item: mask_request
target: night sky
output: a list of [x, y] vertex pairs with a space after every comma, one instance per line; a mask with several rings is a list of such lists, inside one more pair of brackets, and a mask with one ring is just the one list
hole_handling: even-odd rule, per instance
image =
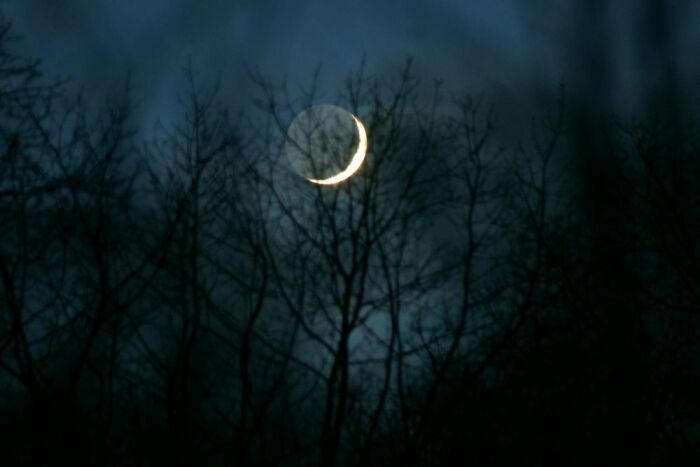
[[[217, 1], [155, 0], [150, 2], [93, 0], [3, 0], [0, 4], [5, 15], [13, 21], [15, 32], [23, 37], [22, 52], [44, 59], [46, 72], [69, 77], [90, 96], [102, 96], [124, 79], [127, 69], [133, 69], [139, 98], [143, 99], [146, 122], [167, 118], [183, 80], [181, 69], [189, 60], [204, 77], [222, 77], [222, 93], [231, 103], [246, 104], [251, 89], [246, 67], [258, 68], [271, 76], [302, 85], [320, 65], [324, 81], [332, 90], [334, 81], [340, 86], [347, 73], [357, 70], [364, 55], [369, 69], [376, 73], [393, 70], [409, 56], [415, 58], [416, 69], [423, 80], [442, 79], [448, 92], [484, 95], [497, 109], [506, 127], [522, 126], [559, 82], [576, 85], [588, 66], [571, 50], [592, 40], [574, 26], [587, 7], [571, 0], [557, 2], [501, 0], [491, 2], [448, 0], [432, 2], [414, 0], [364, 1]], [[609, 34], [611, 47], [608, 61], [613, 77], [609, 97], [612, 109], [638, 113], [646, 91], [659, 80], [661, 67], [644, 40], [648, 19], [644, 8], [633, 0], [621, 0], [610, 4]], [[700, 77], [700, 64], [694, 59], [700, 38], [700, 4], [677, 1], [671, 3], [669, 25], [673, 32], [672, 58], [682, 84], [696, 82]], [[690, 86], [683, 86], [695, 106], [699, 94]]]
[[[367, 467], [700, 465], [700, 1], [687, 0], [0, 0], [0, 465], [131, 465], [281, 467]], [[319, 70], [318, 94], [307, 95]]]

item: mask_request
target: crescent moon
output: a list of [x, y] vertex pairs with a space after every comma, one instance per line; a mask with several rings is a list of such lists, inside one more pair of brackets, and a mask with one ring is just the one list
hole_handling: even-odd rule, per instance
[[337, 184], [351, 177], [362, 165], [366, 156], [367, 148], [367, 135], [364, 126], [358, 118], [353, 115], [351, 115], [356, 125], [358, 133], [359, 139], [358, 147], [349, 164], [344, 170], [333, 176], [323, 179], [317, 179], [307, 178], [307, 180], [313, 183], [321, 185], [332, 185]]

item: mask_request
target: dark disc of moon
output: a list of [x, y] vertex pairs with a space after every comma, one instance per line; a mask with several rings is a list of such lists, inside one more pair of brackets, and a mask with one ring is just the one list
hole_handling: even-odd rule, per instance
[[331, 105], [319, 105], [308, 108], [295, 117], [287, 131], [285, 146], [287, 157], [295, 171], [305, 178], [324, 179], [340, 172], [348, 165], [356, 149], [358, 142], [356, 126], [351, 113], [339, 107]]

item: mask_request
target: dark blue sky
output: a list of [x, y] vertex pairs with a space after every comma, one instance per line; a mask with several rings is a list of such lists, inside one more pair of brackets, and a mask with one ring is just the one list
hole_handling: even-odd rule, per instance
[[[431, 1], [409, 0], [368, 1], [292, 0], [146, 0], [0, 0], [0, 9], [13, 21], [16, 32], [25, 38], [20, 51], [44, 58], [47, 72], [70, 76], [92, 96], [102, 96], [125, 78], [129, 65], [134, 68], [138, 94], [144, 99], [149, 119], [167, 114], [183, 81], [181, 67], [189, 60], [206, 75], [221, 75], [224, 95], [233, 102], [246, 100], [250, 84], [246, 78], [245, 63], [255, 66], [274, 77], [288, 76], [292, 82], [303, 84], [320, 63], [325, 83], [339, 82], [350, 71], [356, 70], [364, 53], [371, 72], [393, 71], [408, 55], [415, 56], [417, 70], [424, 79], [443, 78], [447, 89], [485, 95], [503, 113], [525, 118], [540, 92], [554, 90], [558, 81], [575, 81], [583, 66], [570, 51], [585, 40], [574, 27], [584, 1], [453, 0]], [[653, 61], [645, 60], [642, 11], [638, 0], [611, 1], [610, 20], [612, 86], [610, 93], [616, 107], [633, 108], [646, 86], [658, 79], [660, 72]], [[700, 82], [700, 62], [694, 59], [700, 38], [700, 10], [700, 2], [676, 1], [673, 20], [673, 58], [684, 83]]]

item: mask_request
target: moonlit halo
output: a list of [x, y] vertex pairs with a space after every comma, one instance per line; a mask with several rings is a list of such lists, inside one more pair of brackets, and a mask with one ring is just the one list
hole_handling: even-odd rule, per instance
[[354, 174], [362, 165], [366, 155], [367, 147], [367, 135], [363, 124], [358, 118], [351, 114], [352, 117], [355, 122], [358, 131], [359, 141], [357, 149], [351, 160], [350, 164], [342, 171], [335, 175], [324, 179], [317, 179], [307, 178], [307, 180], [313, 183], [321, 185], [334, 185], [346, 180]]

